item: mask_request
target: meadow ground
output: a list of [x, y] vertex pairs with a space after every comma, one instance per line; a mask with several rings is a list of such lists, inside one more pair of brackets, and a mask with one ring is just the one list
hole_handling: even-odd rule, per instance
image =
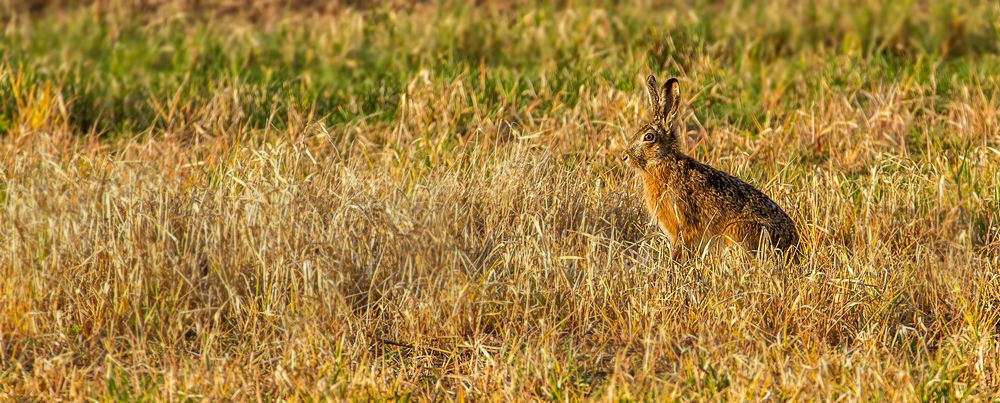
[[[455, 400], [996, 401], [1000, 390], [1000, 13], [996, 2], [688, 1], [661, 3], [564, 2], [519, 7], [518, 2], [338, 4], [104, 1], [3, 3], [0, 56], [0, 399], [77, 400]], [[626, 135], [647, 113], [641, 81], [648, 73], [681, 77], [685, 147], [692, 155], [757, 185], [791, 214], [803, 238], [803, 261], [785, 267], [728, 253], [672, 262], [667, 243], [639, 206], [637, 183], [616, 157]]]

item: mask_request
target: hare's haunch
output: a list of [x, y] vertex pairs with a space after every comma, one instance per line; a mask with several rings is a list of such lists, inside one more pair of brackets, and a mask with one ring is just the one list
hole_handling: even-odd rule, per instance
[[649, 96], [654, 112], [653, 118], [636, 131], [622, 158], [641, 178], [645, 205], [673, 246], [674, 258], [678, 257], [682, 245], [702, 249], [721, 242], [727, 245], [739, 244], [754, 254], [765, 245], [786, 252], [797, 247], [799, 239], [794, 223], [778, 205], [759, 190], [737, 178], [695, 160], [682, 152], [674, 129], [680, 104], [680, 96], [677, 78], [671, 78], [658, 88], [654, 75], [647, 77]]

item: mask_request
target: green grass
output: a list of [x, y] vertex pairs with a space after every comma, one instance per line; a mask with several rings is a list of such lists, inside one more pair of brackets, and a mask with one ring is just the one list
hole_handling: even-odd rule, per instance
[[[391, 124], [398, 118], [398, 98], [409, 80], [426, 68], [434, 82], [462, 81], [479, 106], [489, 110], [523, 110], [537, 101], [536, 111], [544, 116], [558, 105], [576, 106], [581, 86], [590, 90], [606, 86], [633, 92], [635, 77], [649, 70], [684, 76], [703, 86], [717, 86], [717, 99], [699, 98], [691, 106], [702, 122], [756, 129], [753, 120], [767, 119], [766, 106], [774, 113], [808, 106], [801, 103], [823, 98], [823, 91], [873, 91], [893, 81], [919, 87], [925, 94], [946, 97], [972, 82], [991, 94], [997, 85], [987, 77], [997, 70], [997, 9], [986, 4], [954, 2], [931, 14], [915, 6], [906, 7], [895, 2], [863, 6], [837, 2], [796, 5], [789, 10], [773, 4], [715, 5], [696, 3], [661, 9], [625, 6], [604, 10], [586, 6], [564, 10], [527, 8], [498, 13], [453, 4], [411, 15], [390, 9], [343, 16], [328, 24], [315, 23], [304, 16], [288, 15], [262, 27], [166, 14], [157, 18], [116, 18], [79, 10], [18, 21], [0, 45], [11, 69], [25, 71], [27, 85], [55, 82], [70, 105], [69, 116], [74, 129], [116, 135], [170, 126], [153, 102], [201, 110], [224, 88], [243, 88], [240, 123], [260, 128], [269, 122], [278, 129], [287, 127], [287, 110], [311, 111], [330, 125], [344, 125], [364, 117]], [[10, 116], [16, 107], [8, 95], [2, 115]], [[766, 92], [776, 97], [769, 106], [755, 102]], [[14, 91], [6, 79], [5, 92]]]
[[[775, 400], [995, 401], [1000, 389], [1000, 57], [1000, 8], [995, 3], [949, 0], [938, 2], [675, 2], [660, 5], [608, 2], [386, 4], [360, 9], [260, 2], [238, 11], [170, 1], [148, 10], [118, 0], [0, 15], [0, 307], [0, 396], [6, 399], [187, 400], [617, 400], [742, 401]], [[680, 77], [685, 146], [691, 155], [753, 183], [789, 212], [803, 237], [804, 260], [787, 268], [726, 253], [672, 262], [667, 243], [642, 209], [632, 173], [619, 164], [618, 151], [646, 111], [643, 77]]]

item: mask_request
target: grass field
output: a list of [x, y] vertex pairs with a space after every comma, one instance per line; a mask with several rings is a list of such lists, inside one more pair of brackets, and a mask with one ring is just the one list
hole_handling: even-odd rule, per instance
[[[307, 1], [254, 3], [102, 0], [37, 2], [37, 8], [0, 0], [0, 307], [0, 400], [77, 401], [557, 400], [756, 401], [1000, 401], [1000, 5], [987, 1], [797, 1], [555, 2], [499, 1], [309, 5]], [[640, 205], [638, 184], [616, 154], [648, 111], [641, 80], [650, 73], [681, 78], [684, 145], [691, 155], [753, 183], [789, 212], [802, 235], [803, 260], [786, 266], [727, 253], [672, 261], [668, 244]]]

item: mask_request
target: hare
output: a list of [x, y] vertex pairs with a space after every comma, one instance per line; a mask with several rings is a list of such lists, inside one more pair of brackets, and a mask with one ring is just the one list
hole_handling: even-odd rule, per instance
[[760, 191], [742, 180], [697, 161], [682, 152], [674, 129], [681, 100], [677, 78], [670, 78], [658, 89], [655, 77], [651, 74], [646, 80], [651, 104], [655, 112], [653, 118], [636, 131], [632, 142], [623, 153], [622, 160], [641, 177], [645, 205], [671, 243], [674, 259], [678, 258], [683, 246], [696, 247], [699, 252], [710, 246], [730, 246], [738, 244], [755, 255], [764, 245], [786, 252], [797, 247], [799, 239], [794, 222], [777, 204]]

